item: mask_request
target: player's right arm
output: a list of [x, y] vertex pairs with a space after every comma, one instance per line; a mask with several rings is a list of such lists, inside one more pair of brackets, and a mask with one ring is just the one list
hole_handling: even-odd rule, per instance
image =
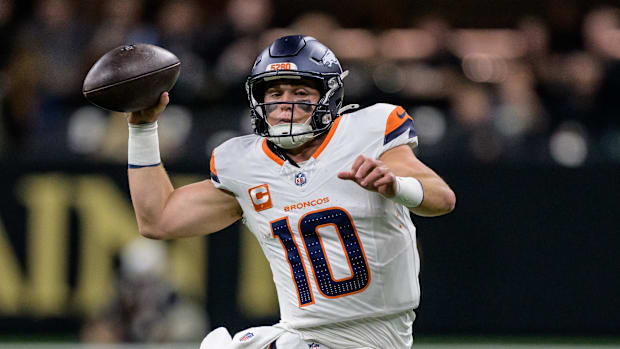
[[[232, 224], [242, 216], [242, 211], [237, 201], [232, 194], [216, 188], [209, 179], [174, 189], [163, 166], [159, 165], [150, 167], [128, 168], [129, 185], [140, 234], [146, 237], [156, 239], [165, 239], [203, 235], [218, 231]], [[131, 114], [128, 119], [130, 124], [142, 124], [156, 121], [160, 114], [169, 102], [168, 93], [163, 93], [159, 105], [153, 108]]]
[[152, 167], [128, 170], [129, 182], [132, 200], [137, 219], [140, 234], [146, 237], [156, 239], [165, 239], [194, 236], [212, 233], [220, 230], [230, 225], [242, 217], [242, 211], [234, 196], [214, 187], [210, 180], [206, 180], [184, 186], [174, 190], [163, 167]]

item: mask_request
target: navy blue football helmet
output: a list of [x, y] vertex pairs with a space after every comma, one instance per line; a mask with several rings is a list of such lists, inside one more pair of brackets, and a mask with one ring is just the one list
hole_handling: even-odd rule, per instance
[[[275, 41], [259, 55], [246, 82], [246, 90], [251, 110], [252, 124], [254, 133], [267, 138], [277, 145], [286, 148], [293, 148], [327, 131], [338, 116], [342, 105], [344, 96], [343, 79], [348, 73], [343, 71], [338, 60], [332, 51], [313, 37], [300, 35], [281, 37]], [[310, 127], [299, 127], [291, 121], [290, 127], [287, 131], [274, 134], [273, 129], [266, 120], [267, 113], [265, 107], [272, 104], [280, 104], [284, 102], [264, 103], [264, 95], [267, 83], [276, 79], [304, 80], [309, 81], [318, 89], [321, 95], [318, 103], [300, 102], [294, 103], [311, 105], [314, 109], [309, 122]]]

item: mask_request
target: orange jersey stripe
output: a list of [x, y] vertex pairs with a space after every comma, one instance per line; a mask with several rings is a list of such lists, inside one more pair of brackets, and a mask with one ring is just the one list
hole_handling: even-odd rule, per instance
[[386, 127], [384, 135], [386, 136], [395, 130], [407, 121], [408, 119], [413, 120], [401, 106], [397, 106], [389, 115], [386, 123]]
[[214, 162], [214, 151], [213, 149], [212, 154], [210, 160], [210, 172], [215, 175], [217, 176], [217, 173]]
[[277, 163], [281, 166], [284, 164], [284, 160], [279, 157], [270, 149], [269, 148], [267, 144], [267, 139], [263, 139], [262, 148], [265, 154], [271, 159]]
[[334, 121], [326, 137], [323, 141], [319, 147], [314, 153], [311, 157], [317, 158], [320, 154], [325, 148], [330, 141], [334, 134], [337, 128], [342, 117], [343, 116], [340, 116]]

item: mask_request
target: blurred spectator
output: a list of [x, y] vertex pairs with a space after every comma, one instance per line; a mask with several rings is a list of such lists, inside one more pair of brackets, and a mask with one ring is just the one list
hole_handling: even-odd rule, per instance
[[58, 141], [64, 139], [63, 135], [65, 131], [62, 126], [67, 112], [78, 101], [76, 91], [80, 91], [82, 79], [81, 70], [88, 34], [88, 30], [78, 21], [73, 2], [66, 0], [40, 0], [35, 3], [35, 15], [19, 29], [16, 38], [16, 46], [11, 59], [13, 72], [9, 75], [7, 101], [12, 119], [19, 125], [18, 129], [27, 130], [21, 140], [32, 155], [47, 156], [62, 149], [63, 144]]
[[232, 30], [237, 36], [254, 35], [265, 29], [270, 21], [273, 8], [270, 0], [229, 0], [226, 9], [226, 15]]
[[617, 94], [620, 88], [620, 9], [611, 7], [602, 7], [588, 13], [584, 22], [584, 36], [587, 48], [601, 60], [601, 65], [599, 73], [601, 82], [593, 103], [594, 107], [591, 111], [591, 117], [587, 125], [599, 143], [603, 156], [614, 161], [620, 161], [620, 105], [618, 101]]
[[[38, 53], [41, 69], [45, 73], [41, 75], [40, 87], [45, 103], [50, 103], [51, 108], [55, 102], [67, 101], [66, 99], [75, 96], [75, 92], [81, 89], [82, 76], [80, 70], [75, 68], [81, 66], [88, 38], [88, 29], [85, 24], [79, 22], [73, 3], [69, 0], [39, 0], [36, 4], [36, 17], [24, 27], [18, 38], [20, 45], [31, 52]], [[43, 109], [43, 119], [53, 116], [48, 112], [49, 109]]]
[[0, 128], [2, 139], [0, 149], [4, 148], [7, 154], [18, 153], [25, 153], [27, 149], [27, 141], [32, 138], [31, 134], [35, 131], [40, 111], [41, 96], [37, 93], [39, 87], [42, 70], [38, 55], [22, 45], [18, 45], [14, 50], [2, 72], [0, 96], [1, 109]]
[[543, 108], [540, 100], [535, 91], [535, 78], [529, 66], [518, 63], [512, 63], [508, 69], [507, 77], [498, 85], [499, 99], [499, 109], [497, 112], [497, 120], [496, 128], [500, 134], [507, 138], [514, 139], [524, 137], [529, 134], [543, 132], [547, 126], [547, 116]]
[[593, 126], [591, 122], [593, 115], [594, 101], [602, 79], [600, 62], [587, 52], [574, 52], [566, 55], [556, 55], [551, 57], [546, 74], [539, 76], [537, 90], [543, 102], [544, 107], [550, 115], [550, 130], [555, 129], [558, 125], [567, 120], [575, 120]]
[[416, 27], [428, 33], [433, 37], [437, 47], [432, 56], [427, 59], [428, 63], [434, 66], [455, 67], [459, 66], [459, 60], [449, 49], [450, 39], [452, 31], [452, 28], [449, 22], [444, 18], [437, 15], [426, 16], [418, 20], [416, 24]]
[[549, 54], [550, 50], [549, 42], [550, 38], [549, 30], [547, 25], [540, 17], [525, 17], [518, 22], [517, 29], [525, 40], [526, 46], [526, 59], [531, 58], [538, 58], [547, 56]]
[[225, 49], [236, 40], [245, 37], [257, 39], [268, 26], [271, 20], [271, 16], [273, 12], [271, 0], [229, 0], [225, 6], [224, 12], [221, 16], [213, 17], [202, 37], [203, 45], [201, 50], [206, 60], [210, 63], [216, 62]]
[[100, 3], [100, 11], [95, 28], [88, 46], [88, 55], [89, 67], [102, 55], [114, 48], [123, 45], [135, 43], [148, 43], [155, 44], [157, 36], [154, 28], [142, 20], [145, 5], [144, 0], [108, 0]]
[[542, 18], [528, 16], [519, 21], [516, 29], [521, 37], [524, 39], [525, 47], [525, 54], [523, 58], [524, 63], [528, 64], [532, 70], [535, 80], [542, 79], [549, 80], [552, 70], [550, 54], [551, 50], [550, 45], [550, 35], [547, 23]]
[[272, 5], [270, 0], [231, 0], [226, 3], [223, 15], [218, 17], [214, 17], [212, 23], [202, 32], [200, 52], [209, 67], [207, 83], [209, 87], [205, 91], [205, 98], [210, 101], [217, 101], [233, 105], [246, 98], [243, 83], [249, 72], [247, 67], [251, 66], [260, 49], [260, 37], [271, 21]]
[[[334, 44], [332, 40], [334, 31], [338, 30], [340, 26], [336, 18], [332, 15], [322, 12], [308, 12], [297, 17], [290, 27], [293, 33], [302, 33], [314, 37], [329, 47], [333, 47]], [[338, 51], [334, 51], [337, 55]], [[269, 38], [270, 40], [275, 38]]]
[[6, 91], [8, 82], [7, 77], [6, 67], [13, 50], [13, 41], [15, 28], [14, 12], [14, 4], [12, 0], [0, 0], [0, 42], [2, 42], [2, 47], [0, 47], [0, 155], [15, 144], [14, 138], [15, 133], [14, 117], [9, 117], [5, 107]]
[[253, 56], [257, 56], [259, 48], [256, 38], [244, 37], [232, 42], [223, 52], [219, 57], [215, 69], [216, 84], [219, 94], [219, 99], [227, 103], [232, 104], [238, 103], [247, 99], [244, 88], [244, 82], [248, 75], [247, 67], [251, 67], [254, 62]]
[[[503, 150], [502, 144], [497, 134], [493, 132], [491, 116], [492, 106], [492, 96], [488, 89], [481, 85], [477, 84], [464, 84], [455, 90], [451, 100], [452, 114], [456, 122], [453, 126], [452, 133], [457, 137], [453, 142], [453, 151], [452, 155], [458, 158], [467, 159], [472, 157], [477, 160], [483, 162], [491, 162], [497, 160], [501, 154]], [[465, 154], [460, 153], [465, 150]]]
[[164, 3], [157, 15], [157, 28], [159, 32], [159, 38], [158, 43], [178, 56], [182, 63], [181, 72], [173, 93], [175, 103], [186, 104], [196, 103], [196, 98], [206, 93], [207, 83], [207, 66], [203, 58], [198, 54], [205, 29], [200, 25], [202, 10], [197, 2], [193, 0], [172, 0]]
[[584, 11], [583, 7], [584, 3], [578, 0], [547, 0], [544, 2], [546, 19], [549, 27], [550, 37], [550, 47], [552, 52], [559, 53], [567, 53], [583, 49], [583, 44], [581, 32]]
[[612, 59], [612, 60], [620, 58], [620, 42], [618, 42], [618, 32], [620, 29], [620, 9], [609, 7], [602, 7], [589, 12], [585, 18], [583, 26], [583, 35], [586, 49], [590, 52], [595, 54], [605, 60]]
[[13, 0], [0, 0], [0, 42], [2, 43], [2, 47], [0, 47], [0, 72], [6, 64], [13, 48], [13, 40], [15, 33], [14, 5]]

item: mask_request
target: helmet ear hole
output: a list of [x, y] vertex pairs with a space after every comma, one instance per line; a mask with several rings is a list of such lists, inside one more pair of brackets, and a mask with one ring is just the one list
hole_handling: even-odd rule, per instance
[[330, 123], [332, 121], [332, 117], [330, 113], [325, 113], [322, 117], [322, 123], [326, 125]]

